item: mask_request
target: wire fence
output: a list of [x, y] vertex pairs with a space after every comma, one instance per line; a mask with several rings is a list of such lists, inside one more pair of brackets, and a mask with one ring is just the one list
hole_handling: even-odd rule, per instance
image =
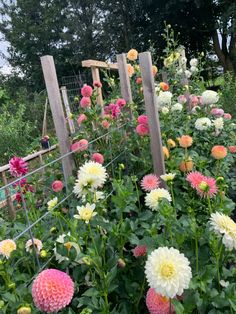
[[[9, 187], [13, 185], [18, 183], [21, 198], [22, 202], [23, 211], [25, 216], [26, 223], [26, 227], [19, 233], [13, 237], [13, 240], [16, 241], [28, 233], [29, 237], [32, 242], [33, 255], [37, 266], [37, 270], [31, 278], [30, 280], [25, 283], [25, 287], [27, 287], [37, 275], [39, 273], [53, 260], [54, 255], [52, 255], [43, 265], [39, 258], [39, 254], [35, 240], [33, 228], [46, 218], [54, 213], [56, 208], [57, 209], [67, 201], [74, 195], [74, 192], [66, 190], [66, 195], [51, 209], [44, 213], [37, 219], [33, 222], [30, 221], [29, 213], [30, 209], [27, 203], [27, 197], [25, 197], [24, 192], [20, 184], [20, 180], [25, 179], [60, 161], [64, 158], [70, 155], [75, 153], [77, 151], [71, 151], [66, 154], [57, 158], [50, 162], [30, 172], [25, 175], [18, 178], [12, 182], [0, 188], [0, 191], [4, 190]], [[121, 156], [126, 154], [126, 148], [125, 148], [115, 156], [112, 155], [112, 145], [110, 139], [109, 141], [110, 159], [104, 167], [107, 168], [111, 166], [112, 168], [112, 172], [114, 175], [114, 170], [113, 165]], [[123, 128], [125, 132], [125, 126], [129, 123], [124, 123], [119, 126], [92, 140], [88, 144], [90, 145], [105, 137], [109, 138], [111, 134]], [[107, 199], [111, 196], [114, 191], [113, 190], [104, 198]]]

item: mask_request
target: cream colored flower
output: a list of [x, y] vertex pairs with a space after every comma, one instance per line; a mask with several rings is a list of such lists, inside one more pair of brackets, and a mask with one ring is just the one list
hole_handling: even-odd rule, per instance
[[163, 296], [170, 298], [173, 298], [177, 295], [182, 295], [183, 291], [188, 288], [192, 275], [191, 269], [189, 265], [190, 264], [187, 258], [177, 250], [173, 248], [161, 247], [152, 252], [148, 257], [145, 267], [145, 271], [146, 277], [150, 287], [155, 289], [155, 291]]
[[92, 218], [93, 217], [98, 213], [94, 212], [95, 206], [95, 204], [90, 204], [88, 203], [84, 206], [77, 206], [78, 214], [75, 215], [73, 216], [77, 219], [83, 220], [86, 222], [84, 223], [89, 223], [89, 222]]
[[219, 96], [217, 92], [211, 90], [207, 90], [202, 93], [202, 100], [203, 104], [207, 105], [211, 105], [217, 103], [219, 99]]
[[169, 173], [167, 174], [161, 175], [160, 177], [163, 181], [168, 182], [169, 181], [173, 181], [174, 177], [175, 179], [176, 173]]
[[145, 198], [145, 202], [146, 206], [147, 206], [153, 210], [157, 210], [157, 206], [159, 202], [160, 201], [164, 198], [170, 202], [171, 202], [171, 196], [169, 192], [166, 189], [162, 188], [158, 188], [151, 191], [147, 194]]
[[2, 240], [0, 243], [0, 255], [2, 255], [8, 259], [9, 258], [11, 253], [15, 250], [16, 250], [16, 244], [13, 240], [9, 239], [5, 239], [7, 240]]
[[56, 197], [51, 200], [47, 202], [48, 208], [48, 210], [51, 210], [56, 206], [58, 202], [58, 198]]
[[183, 109], [183, 105], [179, 103], [175, 103], [171, 108], [172, 113], [173, 112], [178, 111], [176, 112], [181, 112]]
[[157, 103], [159, 107], [163, 107], [164, 106], [169, 105], [171, 104], [171, 100], [173, 96], [173, 94], [171, 92], [167, 91], [161, 91], [159, 94], [158, 98], [157, 96]]
[[[81, 261], [78, 257], [81, 251], [79, 245], [75, 242], [76, 240], [71, 236], [70, 231], [69, 233], [60, 235], [56, 240], [56, 242], [53, 251], [54, 251], [55, 259], [60, 263], [64, 261], [69, 261], [69, 258], [66, 256], [61, 255], [57, 250], [57, 246], [58, 244], [62, 244], [66, 247], [68, 251], [73, 247], [75, 249], [76, 253], [75, 261], [77, 262], [81, 262]], [[65, 240], [67, 239], [71, 240], [69, 241]]]
[[132, 61], [135, 61], [137, 59], [138, 55], [138, 51], [135, 49], [130, 49], [128, 53], [127, 54], [127, 58]]
[[211, 214], [210, 223], [212, 231], [213, 230], [219, 235], [223, 235], [222, 240], [222, 241], [226, 248], [230, 249], [228, 250], [236, 249], [236, 223], [228, 216], [219, 212], [218, 212]]
[[169, 111], [168, 107], [164, 107], [166, 106], [162, 107], [161, 112], [165, 115], [169, 113]]
[[198, 59], [194, 58], [190, 60], [190, 66], [193, 67], [197, 67], [198, 63]]
[[[37, 253], [39, 253], [42, 249], [43, 245], [41, 241], [42, 240], [36, 239], [34, 237], [33, 241], [34, 239], [34, 243]], [[29, 239], [26, 243], [25, 248], [27, 252], [32, 252], [33, 248], [33, 244], [31, 239]]]
[[224, 121], [222, 117], [218, 117], [220, 118], [215, 119], [213, 122], [214, 125], [216, 130], [222, 130], [224, 126]]
[[227, 288], [229, 286], [229, 282], [228, 281], [220, 280], [219, 282], [221, 286]]
[[211, 127], [212, 123], [210, 119], [205, 117], [201, 117], [203, 118], [198, 118], [195, 123], [195, 127], [196, 129], [201, 131], [209, 129]]

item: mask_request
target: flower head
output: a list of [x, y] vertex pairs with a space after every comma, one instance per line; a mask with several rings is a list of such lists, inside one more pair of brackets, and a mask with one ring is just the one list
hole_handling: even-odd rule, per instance
[[225, 112], [224, 117], [226, 120], [231, 120], [232, 116], [230, 115], [232, 114], [226, 113]]
[[74, 284], [70, 277], [64, 272], [60, 271], [56, 269], [48, 269], [41, 272], [36, 278], [33, 283], [32, 288], [32, 295], [35, 306], [41, 311], [48, 313], [57, 312], [64, 308], [71, 302], [74, 292]]
[[23, 159], [23, 158], [18, 157], [14, 156], [16, 157], [11, 158], [9, 162], [10, 171], [11, 175], [15, 177], [19, 177], [26, 174], [28, 171], [28, 165]]
[[149, 128], [147, 124], [138, 124], [136, 128], [137, 135], [138, 134], [141, 136], [145, 136], [149, 134]]
[[131, 61], [135, 61], [137, 59], [138, 55], [138, 51], [135, 49], [130, 49], [127, 54], [127, 58]]
[[193, 141], [192, 137], [188, 135], [182, 135], [179, 140], [179, 143], [181, 147], [186, 148], [190, 147], [192, 145]]
[[48, 210], [51, 210], [56, 206], [58, 202], [58, 198], [56, 197], [51, 200], [47, 202], [48, 208]]
[[170, 194], [166, 189], [162, 188], [158, 188], [153, 190], [148, 193], [147, 194], [145, 198], [145, 203], [149, 208], [153, 210], [157, 210], [157, 206], [158, 204], [163, 198], [170, 202], [171, 202], [171, 198]]
[[144, 176], [141, 182], [141, 187], [146, 191], [150, 191], [155, 189], [159, 187], [160, 182], [158, 178], [155, 174], [149, 174]]
[[224, 126], [224, 121], [222, 117], [218, 117], [220, 118], [215, 119], [213, 122], [214, 125], [216, 130], [222, 130]]
[[62, 191], [63, 187], [64, 187], [63, 182], [59, 180], [55, 180], [52, 184], [52, 189], [54, 192], [58, 192]]
[[179, 166], [180, 171], [185, 172], [187, 172], [192, 171], [194, 164], [191, 158], [189, 158], [186, 160], [181, 161], [180, 165]]
[[134, 73], [134, 68], [131, 64], [127, 64], [127, 69], [129, 77], [133, 77], [132, 76]]
[[91, 105], [91, 101], [90, 97], [82, 97], [80, 101], [80, 104], [82, 108], [90, 107]]
[[169, 89], [169, 85], [167, 83], [163, 82], [162, 82], [159, 84], [162, 90], [164, 91], [168, 91]]
[[186, 103], [187, 101], [186, 97], [184, 95], [180, 95], [179, 97], [178, 95], [178, 103], [182, 104], [182, 105]]
[[211, 110], [211, 114], [217, 117], [220, 117], [224, 115], [224, 110], [220, 108], [212, 108]]
[[174, 308], [172, 304], [171, 306], [171, 311], [170, 308], [170, 303], [169, 298], [163, 296], [157, 293], [156, 292], [154, 288], [149, 288], [149, 289], [146, 296], [146, 305], [150, 314], [174, 314]]
[[92, 218], [93, 217], [98, 213], [94, 212], [95, 206], [95, 204], [90, 205], [92, 204], [87, 203], [85, 206], [80, 206], [82, 207], [77, 206], [78, 216], [77, 214], [73, 216], [77, 219], [83, 220], [86, 222], [84, 223], [89, 223], [89, 222]]
[[95, 163], [96, 162], [100, 164], [103, 164], [104, 162], [104, 158], [102, 154], [98, 153], [93, 153], [92, 155], [92, 159]]
[[78, 118], [77, 117], [77, 122], [79, 126], [85, 121], [87, 120], [87, 116], [84, 114], [80, 114]]
[[170, 155], [169, 151], [167, 147], [163, 146], [162, 149], [164, 157], [164, 158], [169, 159]]
[[204, 105], [211, 105], [217, 103], [219, 99], [219, 96], [217, 92], [211, 90], [207, 90], [202, 93], [202, 100]]
[[228, 147], [230, 152], [231, 153], [233, 154], [236, 153], [236, 146], [230, 146]]
[[191, 269], [189, 265], [190, 264], [187, 258], [177, 250], [173, 248], [161, 247], [153, 251], [148, 257], [145, 267], [145, 273], [150, 287], [155, 289], [156, 293], [169, 298], [173, 298], [177, 295], [181, 295], [184, 290], [188, 288], [192, 275]]
[[203, 118], [198, 118], [195, 123], [195, 127], [196, 129], [201, 131], [209, 129], [211, 127], [212, 123], [210, 119], [205, 117], [201, 117]]
[[187, 180], [191, 185], [193, 189], [194, 188], [201, 197], [214, 197], [217, 192], [218, 188], [217, 190], [216, 180], [213, 178], [205, 176], [199, 172], [195, 171], [195, 172], [188, 173]]
[[212, 148], [211, 153], [211, 155], [216, 159], [222, 159], [226, 157], [227, 155], [227, 150], [224, 146], [220, 145], [216, 145]]
[[176, 144], [174, 140], [170, 139], [169, 140], [168, 138], [167, 143], [168, 148], [175, 148], [176, 146]]
[[116, 105], [117, 105], [121, 108], [125, 106], [126, 104], [126, 103], [125, 99], [121, 98], [119, 98], [118, 100], [117, 98]]
[[108, 129], [110, 127], [110, 123], [106, 120], [103, 120], [101, 124], [103, 125], [101, 126], [105, 129]]
[[198, 64], [198, 59], [194, 58], [192, 59], [191, 59], [189, 63], [190, 63], [190, 66], [192, 66], [196, 67]]
[[166, 182], [173, 181], [174, 177], [175, 179], [176, 173], [166, 173], [168, 174], [161, 175], [160, 178], [164, 181]]
[[81, 95], [84, 97], [91, 97], [93, 92], [93, 91], [92, 87], [86, 84], [85, 83], [81, 89]]
[[136, 246], [133, 250], [133, 253], [134, 257], [137, 257], [135, 258], [145, 256], [147, 253], [147, 246], [145, 245], [138, 245], [140, 246]]
[[163, 108], [162, 106], [161, 112], [165, 115], [169, 113], [169, 111], [168, 107], [164, 106]]
[[183, 105], [180, 103], [176, 103], [171, 107], [171, 111], [174, 112], [181, 112], [183, 109]]
[[140, 115], [137, 120], [139, 124], [148, 124], [148, 116], [146, 115]]
[[28, 306], [23, 306], [21, 307], [17, 310], [17, 314], [31, 314], [31, 308]]
[[171, 100], [173, 96], [174, 95], [170, 92], [168, 91], [162, 91], [164, 92], [160, 92], [159, 96], [157, 98], [157, 103], [159, 107], [162, 107], [167, 105], [167, 106], [171, 104]]
[[229, 250], [236, 249], [236, 224], [230, 217], [219, 212], [217, 212], [211, 214], [210, 223], [211, 229], [215, 231], [218, 235], [222, 235], [223, 236], [222, 241], [223, 243]]
[[88, 141], [86, 139], [82, 139], [76, 142], [71, 145], [71, 151], [76, 152], [76, 151], [80, 152], [78, 151], [83, 151], [88, 149]]
[[9, 258], [11, 253], [15, 250], [16, 250], [16, 244], [13, 240], [9, 239], [4, 240], [0, 241], [0, 255], [2, 255], [8, 259]]
[[154, 77], [158, 72], [158, 70], [157, 66], [153, 65], [152, 66], [152, 72]]
[[[39, 253], [42, 249], [43, 245], [41, 241], [42, 240], [36, 239], [35, 238], [33, 239], [36, 250]], [[31, 239], [29, 239], [26, 243], [25, 248], [27, 252], [31, 252], [33, 248], [33, 243]]]
[[142, 78], [141, 77], [137, 77], [136, 82], [136, 84], [141, 84], [142, 82]]

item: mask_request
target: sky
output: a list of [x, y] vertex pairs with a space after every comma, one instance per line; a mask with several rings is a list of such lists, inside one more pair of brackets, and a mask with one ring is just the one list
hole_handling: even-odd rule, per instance
[[7, 49], [9, 45], [8, 42], [6, 42], [1, 34], [0, 35], [0, 72], [4, 74], [10, 74], [11, 72], [11, 67], [7, 61], [7, 60], [4, 59], [3, 55], [7, 56]]

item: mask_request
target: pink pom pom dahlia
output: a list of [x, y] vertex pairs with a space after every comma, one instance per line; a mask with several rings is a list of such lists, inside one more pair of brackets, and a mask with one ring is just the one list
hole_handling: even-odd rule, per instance
[[144, 124], [138, 124], [136, 128], [137, 135], [138, 133], [140, 136], [144, 136], [149, 134], [149, 129], [148, 125]]
[[77, 117], [77, 122], [79, 126], [85, 121], [87, 120], [87, 116], [84, 114], [80, 114], [78, 118]]
[[119, 98], [118, 100], [117, 98], [116, 105], [117, 105], [121, 108], [125, 106], [126, 104], [126, 103], [125, 99], [121, 98]]
[[172, 314], [174, 313], [174, 308], [172, 304], [170, 309], [170, 304], [169, 299], [156, 293], [154, 288], [149, 288], [146, 298], [146, 304], [150, 314], [167, 314], [171, 313]]
[[92, 160], [100, 164], [103, 164], [104, 162], [104, 158], [102, 154], [98, 153], [94, 153], [92, 156]]
[[147, 253], [147, 246], [145, 245], [139, 245], [141, 246], [137, 246], [133, 249], [133, 253], [134, 257], [137, 257], [135, 258], [145, 256]]
[[140, 115], [137, 120], [139, 124], [148, 124], [148, 119], [147, 115]]
[[80, 104], [82, 108], [90, 107], [91, 105], [91, 99], [88, 97], [82, 97], [81, 101], [80, 99]]
[[158, 178], [155, 174], [149, 174], [144, 176], [141, 182], [141, 185], [142, 189], [148, 192], [155, 189], [159, 187], [160, 183], [159, 179]]
[[85, 139], [81, 139], [81, 140], [76, 142], [71, 145], [71, 151], [75, 151], [74, 152], [78, 151], [82, 151], [87, 150], [88, 146], [88, 141]]
[[85, 83], [81, 90], [81, 95], [84, 97], [91, 97], [93, 92], [93, 91], [92, 87], [86, 84]]
[[24, 158], [16, 157], [16, 156], [11, 159], [10, 159], [9, 163], [10, 171], [11, 175], [15, 177], [19, 177], [26, 174], [28, 171], [28, 167], [27, 163], [22, 159]]
[[33, 283], [32, 288], [32, 295], [35, 306], [41, 311], [48, 313], [57, 312], [64, 308], [71, 302], [74, 292], [74, 284], [71, 278], [65, 273], [56, 269], [48, 269], [41, 272], [36, 278]]
[[63, 186], [63, 182], [59, 180], [55, 180], [52, 184], [52, 190], [55, 192], [60, 192], [62, 190], [64, 185]]
[[192, 172], [188, 174], [187, 179], [187, 180], [190, 184], [197, 192], [201, 197], [214, 197], [217, 192], [217, 189], [216, 180], [213, 178], [205, 176], [199, 172], [195, 171], [197, 172]]

